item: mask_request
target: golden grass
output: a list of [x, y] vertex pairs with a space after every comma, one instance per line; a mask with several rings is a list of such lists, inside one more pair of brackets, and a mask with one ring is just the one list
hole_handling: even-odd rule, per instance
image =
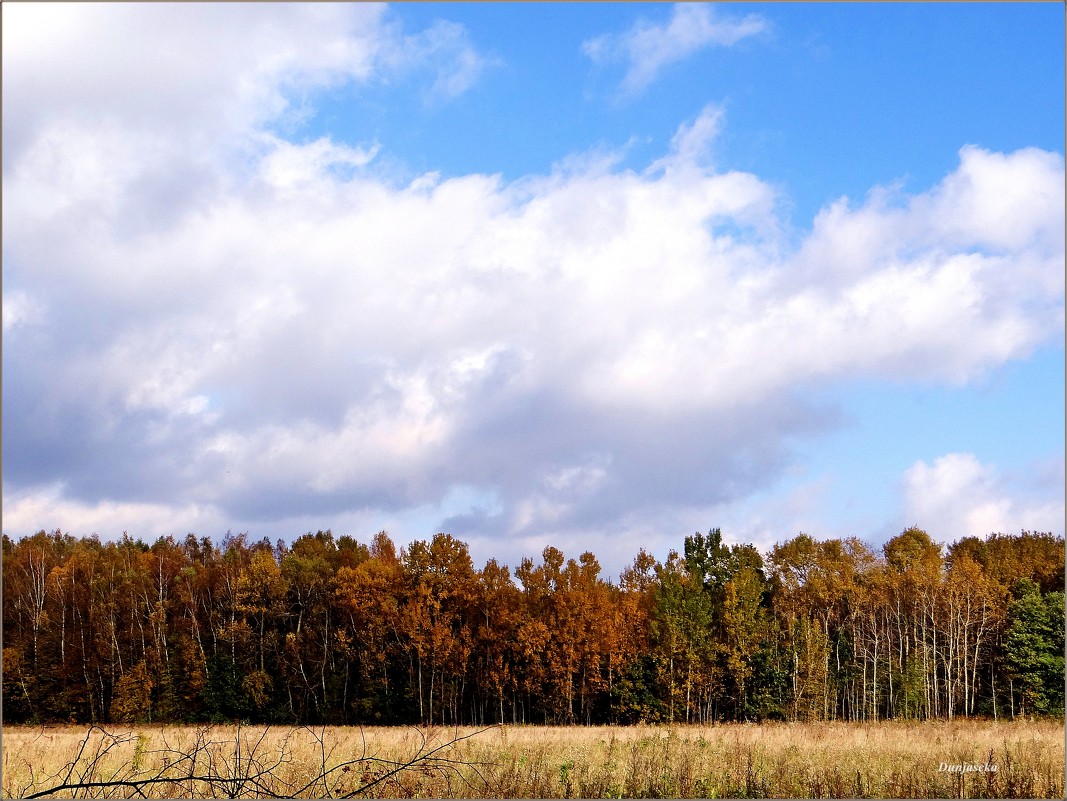
[[[381, 778], [366, 794], [373, 797], [541, 798], [690, 797], [1064, 798], [1064, 727], [1061, 721], [957, 722], [852, 724], [846, 723], [646, 727], [515, 727], [440, 729], [327, 727], [310, 729], [216, 726], [206, 730], [190, 726], [106, 727], [108, 733], [127, 739], [102, 758], [96, 774], [102, 778], [135, 768], [142, 777], [169, 770], [172, 781], [145, 787], [155, 797], [211, 796], [238, 790], [244, 798], [265, 794], [262, 790], [313, 797], [351, 792], [369, 781]], [[2, 744], [3, 794], [21, 797], [56, 784], [86, 738], [86, 727], [11, 727], [4, 727]], [[198, 733], [203, 747], [196, 770], [203, 772], [211, 759], [218, 774], [247, 775], [253, 762], [273, 769], [259, 786], [181, 783], [187, 765], [175, 766], [174, 754], [194, 750]], [[384, 779], [390, 765], [440, 746], [435, 755], [450, 762], [425, 762]], [[996, 771], [958, 773], [941, 770], [941, 763], [996, 766]], [[317, 774], [359, 757], [366, 760], [332, 772], [326, 784], [313, 782]], [[88, 753], [104, 739], [97, 733]], [[454, 738], [475, 735], [448, 746]]]

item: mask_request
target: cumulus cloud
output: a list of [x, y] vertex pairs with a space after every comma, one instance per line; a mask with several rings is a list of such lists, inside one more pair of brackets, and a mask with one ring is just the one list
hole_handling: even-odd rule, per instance
[[[232, 59], [220, 73], [193, 64], [198, 93], [186, 93], [177, 78], [127, 76], [133, 94], [105, 93], [99, 78], [78, 76], [75, 34], [44, 25], [45, 52], [5, 48], [5, 122], [19, 131], [18, 147], [4, 154], [4, 327], [4, 462], [5, 532], [55, 525], [78, 532], [108, 527], [140, 535], [235, 528], [276, 537], [344, 523], [376, 529], [398, 520], [440, 526], [507, 559], [548, 543], [628, 557], [697, 511], [721, 509], [776, 481], [790, 461], [789, 441], [837, 425], [836, 412], [804, 399], [813, 385], [862, 377], [964, 381], [1063, 333], [1063, 158], [1036, 149], [999, 154], [967, 146], [956, 169], [928, 191], [908, 196], [878, 189], [859, 203], [843, 200], [824, 209], [798, 248], [785, 245], [775, 189], [755, 174], [721, 169], [709, 155], [726, 117], [713, 105], [680, 122], [670, 149], [639, 172], [596, 158], [511, 182], [492, 175], [424, 176], [404, 185], [376, 166], [388, 143], [293, 142], [271, 122], [299, 103], [293, 88], [372, 78], [384, 65], [381, 11], [350, 6], [274, 7], [253, 30], [215, 25], [213, 15], [246, 7], [199, 8], [176, 32]], [[113, 6], [150, 33], [167, 12], [137, 6]], [[53, 75], [40, 101], [20, 82], [34, 64]], [[140, 108], [154, 86], [164, 122]], [[111, 29], [93, 18], [105, 53]], [[102, 102], [99, 112], [77, 92], [80, 85]], [[226, 135], [201, 136], [200, 126], [223, 125]], [[237, 110], [218, 123], [219, 98]], [[136, 64], [127, 52], [105, 71]]]
[[701, 49], [712, 46], [731, 46], [744, 39], [767, 30], [767, 22], [757, 15], [749, 15], [739, 20], [718, 19], [712, 5], [699, 3], [680, 3], [673, 5], [670, 19], [662, 25], [641, 20], [629, 30], [619, 34], [606, 34], [584, 41], [582, 51], [596, 63], [625, 62], [627, 70], [620, 86], [620, 94], [623, 99], [631, 99], [640, 94], [655, 81], [664, 68], [688, 57]]
[[139, 4], [108, 7], [88, 2], [16, 6], [5, 10], [4, 41], [5, 172], [50, 130], [89, 126], [99, 131], [104, 121], [114, 128], [180, 141], [186, 149], [215, 148], [235, 135], [244, 135], [296, 108], [302, 91], [347, 80], [368, 79], [374, 72], [382, 7], [320, 6], [311, 10], [279, 3], [257, 9], [233, 3], [188, 7], [182, 11]]
[[919, 524], [941, 541], [950, 542], [966, 536], [984, 537], [994, 532], [1016, 533], [1020, 530], [1062, 532], [1065, 510], [1062, 492], [1064, 477], [1062, 460], [1057, 465], [1034, 466], [1023, 475], [1012, 476], [981, 462], [972, 453], [951, 453], [934, 459], [932, 465], [920, 459], [905, 472], [903, 479], [905, 513], [910, 524]]
[[[179, 141], [187, 158], [232, 157], [267, 126], [290, 127], [313, 112], [313, 94], [349, 83], [376, 84], [401, 75], [429, 73], [428, 96], [441, 103], [466, 92], [495, 60], [478, 52], [462, 26], [440, 20], [421, 32], [407, 32], [390, 19], [382, 4], [197, 4], [186, 6], [155, 6], [148, 4], [51, 3], [14, 5], [6, 9], [3, 37], [4, 91], [4, 172], [23, 159], [24, 151], [56, 130], [69, 131], [87, 126], [101, 134], [105, 123], [114, 131], [139, 132], [152, 148]], [[171, 160], [176, 154], [164, 151], [158, 155]], [[70, 145], [53, 140], [53, 147]]]

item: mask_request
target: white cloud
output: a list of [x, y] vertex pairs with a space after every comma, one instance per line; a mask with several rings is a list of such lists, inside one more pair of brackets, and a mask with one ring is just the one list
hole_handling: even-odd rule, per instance
[[366, 166], [378, 152], [379, 148], [377, 144], [367, 148], [357, 148], [335, 143], [325, 137], [304, 145], [297, 145], [275, 137], [270, 137], [271, 149], [261, 163], [261, 173], [266, 181], [273, 186], [282, 189], [304, 186], [321, 181], [328, 172], [349, 170]]
[[18, 326], [31, 325], [40, 321], [42, 311], [38, 304], [24, 291], [17, 290], [3, 294], [2, 307], [2, 331], [6, 335]]
[[[162, 319], [124, 321], [119, 313], [77, 375], [85, 377], [96, 363], [101, 392], [123, 399], [124, 410], [194, 418], [200, 432], [186, 443], [195, 474], [187, 483], [216, 505], [249, 511], [263, 491], [278, 487], [332, 504], [427, 504], [461, 480], [489, 490], [503, 483], [515, 533], [536, 524], [564, 528], [591, 508], [626, 507], [627, 489], [607, 491], [640, 459], [677, 480], [676, 452], [664, 447], [692, 415], [719, 414], [729, 421], [758, 408], [771, 417], [740, 429], [774, 443], [776, 408], [768, 403], [815, 379], [923, 373], [952, 380], [1024, 352], [1061, 325], [1062, 297], [1041, 282], [1016, 288], [1024, 304], [984, 308], [1004, 259], [926, 247], [927, 226], [871, 203], [853, 211], [840, 206], [821, 218], [796, 264], [819, 275], [846, 274], [838, 285], [790, 284], [794, 263], [778, 261], [777, 244], [714, 235], [716, 219], [772, 228], [773, 194], [756, 176], [699, 167], [699, 149], [677, 148], [672, 158], [684, 169], [645, 173], [579, 172], [509, 185], [476, 175], [396, 189], [367, 176], [342, 176], [321, 167], [334, 159], [361, 162], [366, 158], [320, 141], [302, 145], [280, 142], [262, 160], [256, 195], [222, 198], [150, 243], [97, 236], [62, 243], [67, 258], [52, 258], [51, 228], [21, 219], [8, 246], [18, 259], [44, 259], [73, 292], [64, 302], [162, 313]], [[569, 463], [571, 448], [608, 456], [581, 497], [558, 499], [540, 477]], [[511, 409], [525, 405], [560, 436], [535, 429], [495, 432], [529, 454], [486, 446], [495, 417], [522, 425]], [[871, 237], [919, 252], [848, 263], [862, 252], [851, 232], [860, 223]], [[616, 437], [643, 436], [653, 440], [615, 459]], [[153, 429], [155, 439], [189, 432], [173, 424]], [[723, 447], [722, 434], [710, 429], [708, 446]], [[16, 179], [12, 197], [34, 194]], [[168, 288], [165, 305], [154, 301], [162, 286]], [[1035, 258], [1023, 250], [1012, 261]]]
[[721, 131], [725, 114], [722, 108], [715, 104], [708, 104], [692, 123], [680, 125], [671, 140], [670, 154], [654, 162], [647, 172], [652, 173], [661, 170], [666, 171], [690, 168], [700, 165], [709, 167], [711, 146]]
[[[824, 339], [818, 343], [824, 360], [837, 358], [839, 368], [856, 369], [854, 358], [876, 367], [882, 375], [938, 378], [962, 383], [988, 367], [1024, 354], [1037, 343], [1055, 337], [1063, 328], [1063, 197], [1053, 192], [1063, 182], [1063, 159], [1061, 155], [1027, 148], [1010, 154], [991, 153], [969, 145], [960, 150], [960, 167], [929, 191], [909, 197], [880, 188], [872, 191], [864, 204], [853, 209], [845, 199], [831, 205], [818, 214], [812, 232], [789, 267], [798, 292], [793, 296], [837, 319], [826, 328], [827, 336], [846, 326], [849, 331], [848, 348]], [[977, 179], [987, 171], [976, 165], [997, 163], [997, 181]], [[1014, 200], [1008, 207], [993, 199], [1009, 183]], [[1016, 203], [1028, 211], [1017, 216]]]
[[1062, 181], [1057, 180], [1057, 170], [1062, 170], [1062, 156], [1035, 148], [1025, 148], [1010, 154], [991, 152], [975, 146], [966, 146], [960, 150], [960, 167], [933, 191], [914, 206], [914, 213], [928, 217], [930, 227], [928, 238], [950, 246], [969, 245], [997, 251], [1014, 251], [1031, 245], [1041, 245], [1053, 251], [1062, 251], [1064, 240], [1063, 214], [1065, 201]]
[[25, 4], [4, 9], [4, 110], [18, 110], [15, 120], [5, 113], [5, 134], [13, 138], [9, 164], [46, 126], [109, 123], [116, 127], [215, 148], [221, 137], [245, 134], [291, 110], [303, 91], [348, 80], [366, 80], [374, 70], [382, 7], [370, 6], [328, 6], [215, 4], [194, 6], [104, 5], [89, 3]]
[[744, 39], [762, 32], [767, 29], [767, 22], [757, 15], [749, 15], [740, 20], [717, 19], [711, 5], [699, 3], [677, 3], [672, 6], [671, 19], [664, 24], [656, 24], [641, 20], [629, 30], [621, 34], [598, 36], [583, 43], [582, 48], [585, 54], [598, 63], [624, 61], [628, 67], [620, 87], [621, 97], [628, 99], [637, 96], [653, 83], [666, 66], [683, 60], [699, 50], [711, 46], [731, 46]]
[[[635, 173], [596, 166], [510, 184], [476, 175], [395, 187], [363, 172], [340, 174], [330, 165], [366, 165], [371, 154], [321, 140], [302, 145], [274, 140], [245, 189], [212, 196], [195, 212], [149, 239], [120, 235], [107, 218], [125, 205], [130, 178], [115, 176], [109, 201], [57, 243], [51, 233], [62, 204], [10, 214], [7, 250], [16, 261], [48, 265], [48, 271], [22, 277], [26, 290], [76, 314], [102, 308], [111, 320], [68, 357], [62, 330], [38, 357], [42, 370], [78, 377], [67, 400], [121, 430], [124, 415], [147, 415], [151, 422], [124, 458], [162, 461], [144, 474], [146, 494], [176, 489], [241, 519], [255, 519], [267, 500], [330, 514], [365, 507], [400, 509], [434, 504], [460, 482], [501, 498], [492, 524], [511, 534], [585, 531], [598, 515], [628, 515], [667, 491], [691, 506], [701, 495], [725, 502], [771, 479], [781, 456], [781, 436], [817, 423], [782, 404], [811, 382], [864, 375], [958, 380], [1024, 352], [1062, 328], [1062, 293], [1046, 281], [1025, 279], [1057, 266], [1045, 240], [1055, 232], [1035, 204], [1030, 236], [1016, 253], [985, 255], [971, 252], [965, 229], [957, 230], [955, 250], [929, 241], [939, 217], [955, 214], [939, 186], [897, 208], [836, 206], [818, 218], [810, 241], [793, 256], [783, 254], [775, 234], [774, 191], [752, 174], [715, 172], [702, 158], [719, 117], [714, 108], [679, 129], [668, 168]], [[1031, 263], [1010, 304], [992, 296], [1008, 266]], [[28, 160], [9, 185], [10, 197], [33, 199], [38, 175]], [[1039, 188], [1063, 169], [1053, 158], [1035, 176], [1030, 153], [1003, 156], [1008, 165], [1020, 159]], [[120, 459], [114, 470], [92, 471], [92, 481], [119, 495], [129, 479]], [[888, 243], [880, 256], [869, 256], [870, 242]], [[984, 222], [975, 222], [972, 239], [987, 235]], [[166, 465], [177, 457], [184, 466], [168, 475]], [[701, 147], [688, 145], [699, 128]]]
[[4, 532], [34, 533], [40, 530], [52, 531], [57, 529], [78, 535], [98, 534], [104, 538], [114, 538], [126, 530], [133, 537], [139, 537], [150, 541], [156, 537], [171, 534], [181, 537], [188, 533], [210, 532], [221, 534], [226, 530], [218, 510], [198, 504], [156, 504], [103, 500], [88, 502], [69, 498], [62, 483], [25, 490], [14, 490], [4, 483]]
[[398, 37], [386, 61], [392, 65], [408, 69], [420, 67], [429, 68], [435, 73], [432, 85], [423, 95], [424, 102], [433, 105], [452, 100], [469, 90], [487, 69], [497, 66], [501, 63], [498, 58], [479, 53], [471, 45], [465, 28], [457, 23], [438, 21], [428, 29], [414, 36]]
[[313, 112], [307, 98], [318, 91], [354, 82], [366, 84], [385, 81], [400, 74], [431, 72], [430, 95], [438, 102], [450, 100], [467, 91], [494, 60], [477, 52], [462, 26], [440, 21], [423, 32], [407, 33], [389, 18], [385, 5], [369, 3], [172, 4], [26, 3], [4, 8], [4, 174], [47, 129], [109, 125], [115, 130], [135, 132], [154, 141], [179, 142], [194, 148], [191, 159], [212, 155], [229, 159], [245, 145], [242, 140], [269, 125], [290, 126]]
[[[91, 19], [103, 53], [102, 73], [79, 73], [81, 39], [28, 26], [45, 52], [5, 48], [5, 122], [23, 138], [4, 158], [4, 326], [27, 319], [29, 300], [58, 324], [34, 326], [34, 339], [5, 338], [5, 531], [46, 527], [189, 530], [251, 527], [272, 537], [342, 521], [456, 519], [462, 537], [609, 547], [631, 557], [639, 543], [773, 483], [788, 461], [788, 440], [833, 424], [802, 400], [812, 385], [861, 377], [964, 381], [1063, 334], [1063, 205], [1049, 190], [1063, 183], [1063, 158], [1033, 149], [1001, 154], [965, 147], [959, 167], [937, 186], [911, 197], [878, 190], [859, 205], [844, 201], [824, 210], [798, 249], [785, 248], [774, 189], [755, 174], [721, 170], [708, 157], [725, 117], [712, 105], [679, 127], [669, 152], [636, 173], [606, 158], [566, 160], [550, 174], [506, 182], [498, 176], [428, 174], [401, 187], [377, 170], [376, 145], [288, 141], [266, 123], [301, 103], [298, 88], [372, 78], [377, 69], [397, 69], [380, 48], [399, 41], [373, 8], [302, 6], [270, 11], [247, 35], [225, 35], [205, 6], [175, 28], [175, 53], [205, 34], [204, 53], [225, 52], [217, 74], [210, 59], [192, 66], [194, 93], [166, 71], [108, 93], [99, 80], [144, 61], [117, 47], [132, 38]], [[451, 28], [431, 40], [429, 62], [467, 46]], [[170, 13], [120, 9], [146, 38]], [[34, 64], [49, 75], [37, 104], [25, 73]], [[1003, 188], [1010, 205], [984, 199]], [[236, 109], [219, 123], [218, 103]], [[456, 500], [457, 486], [480, 502]]]
[[920, 459], [906, 471], [903, 478], [905, 525], [917, 525], [927, 530], [939, 541], [950, 542], [965, 536], [983, 537], [995, 532], [1016, 534], [1019, 530], [1048, 531], [1062, 534], [1065, 511], [1063, 495], [1063, 467], [1060, 461], [1058, 481], [1051, 486], [1042, 486], [1041, 477], [1031, 474], [1014, 477], [1005, 475], [994, 466], [983, 464], [972, 453], [951, 453], [934, 459], [932, 465]]

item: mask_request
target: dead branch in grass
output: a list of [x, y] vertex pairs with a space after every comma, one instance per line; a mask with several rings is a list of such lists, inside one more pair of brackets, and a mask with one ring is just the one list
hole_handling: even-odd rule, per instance
[[[276, 748], [268, 746], [269, 725], [253, 738], [244, 737], [241, 725], [231, 739], [213, 739], [211, 727], [197, 727], [192, 744], [172, 747], [163, 733], [163, 749], [144, 750], [142, 735], [109, 732], [100, 725], [92, 725], [81, 740], [74, 758], [48, 777], [38, 781], [31, 772], [30, 783], [16, 789], [15, 796], [29, 799], [45, 797], [149, 797], [153, 790], [162, 790], [165, 797], [249, 798], [354, 798], [382, 786], [399, 795], [411, 794], [402, 780], [411, 774], [421, 780], [444, 779], [451, 796], [452, 780], [457, 780], [478, 791], [488, 786], [477, 762], [453, 757], [448, 751], [496, 726], [461, 735], [457, 730], [443, 743], [431, 738], [423, 729], [414, 728], [419, 741], [413, 753], [398, 760], [369, 753], [364, 732], [360, 728], [361, 748], [355, 756], [333, 763], [338, 743], [326, 744], [326, 727], [316, 730], [306, 726], [286, 730]], [[305, 765], [298, 765], [293, 749], [298, 732], [306, 733], [315, 744], [316, 759]], [[120, 749], [134, 743], [134, 757], [114, 763]], [[150, 761], [155, 765], [149, 769], [142, 767]], [[481, 782], [477, 788], [471, 779]]]

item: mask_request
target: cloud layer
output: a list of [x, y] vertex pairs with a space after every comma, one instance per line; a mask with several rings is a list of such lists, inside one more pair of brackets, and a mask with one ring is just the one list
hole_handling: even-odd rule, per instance
[[[709, 154], [725, 118], [714, 104], [680, 124], [670, 148], [641, 171], [620, 169], [608, 158], [579, 158], [513, 182], [481, 174], [398, 183], [378, 162], [389, 143], [288, 140], [284, 121], [313, 107], [314, 92], [346, 81], [371, 82], [407, 69], [424, 69], [424, 83], [444, 99], [468, 87], [483, 60], [455, 26], [406, 36], [371, 6], [273, 6], [263, 15], [239, 6], [204, 6], [175, 29], [157, 8], [116, 5], [125, 33], [90, 12], [102, 74], [124, 81], [123, 91], [101, 90], [107, 81], [79, 71], [85, 42], [36, 9], [22, 26], [5, 22], [4, 287], [4, 529], [119, 527], [143, 534], [252, 528], [256, 534], [296, 534], [285, 526], [378, 528], [393, 520], [421, 520], [473, 541], [503, 540], [491, 552], [530, 553], [548, 542], [622, 556], [689, 527], [689, 516], [770, 486], [790, 461], [789, 441], [837, 425], [837, 411], [806, 401], [808, 388], [863, 377], [964, 382], [1063, 333], [1063, 159], [1032, 148], [1005, 154], [964, 146], [956, 169], [928, 191], [910, 195], [879, 187], [859, 202], [842, 199], [823, 210], [806, 233], [784, 230], [776, 191], [757, 175], [717, 168]], [[147, 40], [164, 24], [173, 35], [175, 64], [194, 41], [209, 57], [182, 76], [132, 47], [131, 25]], [[249, 15], [249, 25], [217, 22], [226, 15]]]

